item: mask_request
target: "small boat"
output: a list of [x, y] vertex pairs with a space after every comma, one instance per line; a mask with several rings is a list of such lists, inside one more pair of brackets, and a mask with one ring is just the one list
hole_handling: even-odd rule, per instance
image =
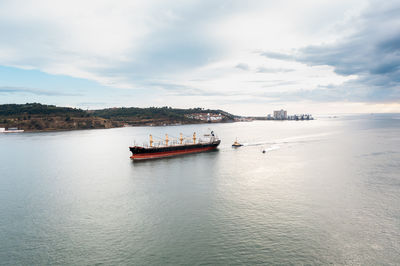
[[20, 133], [25, 131], [20, 129], [19, 129], [15, 127], [11, 127], [13, 128], [4, 129], [6, 128], [0, 128], [0, 133]]
[[244, 146], [238, 142], [237, 139], [236, 139], [234, 143], [233, 142], [232, 147], [239, 147]]

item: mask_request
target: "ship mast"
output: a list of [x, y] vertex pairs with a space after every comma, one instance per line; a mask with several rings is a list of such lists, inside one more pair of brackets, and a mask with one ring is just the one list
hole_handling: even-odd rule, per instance
[[195, 145], [196, 141], [196, 132], [194, 132], [193, 135], [193, 142]]
[[150, 141], [150, 147], [154, 146], [153, 145], [153, 139], [151, 133], [149, 137], [150, 139], [149, 143]]
[[165, 140], [166, 144], [167, 147], [168, 145], [169, 139], [168, 138], [168, 134], [164, 135], [166, 136]]
[[183, 136], [181, 132], [180, 135], [180, 139], [179, 137], [180, 143], [181, 145], [183, 142]]

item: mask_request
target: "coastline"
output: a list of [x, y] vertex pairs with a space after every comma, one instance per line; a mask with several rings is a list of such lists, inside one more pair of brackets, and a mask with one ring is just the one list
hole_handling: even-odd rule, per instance
[[0, 105], [0, 128], [17, 128], [26, 132], [48, 132], [93, 129], [99, 129], [114, 128], [128, 126], [157, 126], [178, 125], [208, 123], [232, 122], [238, 117], [224, 111], [200, 108], [183, 109], [167, 107], [150, 107], [146, 108], [130, 107], [119, 107], [95, 110], [85, 110], [67, 107], [61, 107], [36, 103], [27, 103], [25, 104], [6, 104]]
[[221, 122], [210, 122], [212, 123], [204, 122], [193, 122], [175, 123], [171, 123], [167, 122], [163, 123], [159, 123], [153, 124], [154, 123], [147, 124], [149, 123], [144, 123], [130, 124], [116, 125], [105, 127], [88, 127], [90, 128], [85, 127], [79, 128], [80, 127], [66, 128], [54, 128], [34, 129], [26, 129], [25, 128], [23, 132], [18, 132], [19, 134], [24, 133], [36, 133], [57, 132], [73, 131], [84, 130], [107, 129], [119, 128], [128, 127], [144, 127], [142, 126], [150, 127], [154, 127], [175, 126], [187, 125], [206, 124], [214, 124], [229, 123], [242, 122], [240, 121], [225, 121]]
[[211, 109], [197, 108], [183, 109], [167, 107], [150, 107], [146, 108], [130, 107], [118, 107], [95, 110], [85, 110], [67, 107], [61, 107], [36, 103], [28, 103], [24, 104], [6, 104], [0, 105], [0, 127], [5, 129], [12, 128], [23, 130], [26, 132], [50, 132], [95, 129], [102, 129], [123, 127], [148, 126], [160, 126], [183, 125], [214, 123], [247, 122], [258, 120], [261, 121], [283, 121], [288, 120], [295, 121], [312, 120], [309, 116], [306, 120], [302, 115], [295, 119], [276, 119], [269, 116], [264, 117], [248, 116], [238, 116], [219, 109]]

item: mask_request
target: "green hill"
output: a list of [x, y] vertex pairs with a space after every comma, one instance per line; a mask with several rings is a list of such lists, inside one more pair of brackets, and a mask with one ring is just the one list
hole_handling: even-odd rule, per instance
[[0, 116], [6, 116], [29, 115], [86, 115], [87, 113], [80, 109], [71, 108], [67, 107], [57, 107], [53, 105], [45, 105], [38, 103], [27, 103], [25, 104], [6, 104], [0, 105]]
[[46, 105], [38, 103], [28, 103], [24, 104], [6, 104], [0, 105], [0, 126], [5, 128], [16, 127], [29, 131], [71, 130], [76, 129], [103, 128], [120, 127], [126, 125], [136, 126], [141, 125], [161, 125], [180, 124], [203, 123], [210, 122], [206, 120], [206, 116], [215, 116], [220, 119], [211, 122], [225, 122], [233, 121], [235, 116], [221, 110], [215, 110], [199, 108], [184, 109], [180, 109], [168, 107], [159, 107], [139, 108], [135, 107], [125, 108], [111, 108], [96, 110], [85, 110], [67, 107], [59, 107], [52, 105]]

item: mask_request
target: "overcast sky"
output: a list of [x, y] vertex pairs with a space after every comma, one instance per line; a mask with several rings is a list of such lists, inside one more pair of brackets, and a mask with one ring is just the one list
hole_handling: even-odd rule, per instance
[[288, 109], [289, 113], [305, 113], [400, 112], [400, 1], [335, 0], [329, 1], [314, 0], [298, 1], [226, 1], [220, 0], [178, 1], [83, 0], [53, 1], [36, 1], [0, 0], [0, 103], [14, 103], [37, 102], [90, 109], [119, 106], [159, 106], [219, 108], [241, 115], [264, 115], [278, 108]]

